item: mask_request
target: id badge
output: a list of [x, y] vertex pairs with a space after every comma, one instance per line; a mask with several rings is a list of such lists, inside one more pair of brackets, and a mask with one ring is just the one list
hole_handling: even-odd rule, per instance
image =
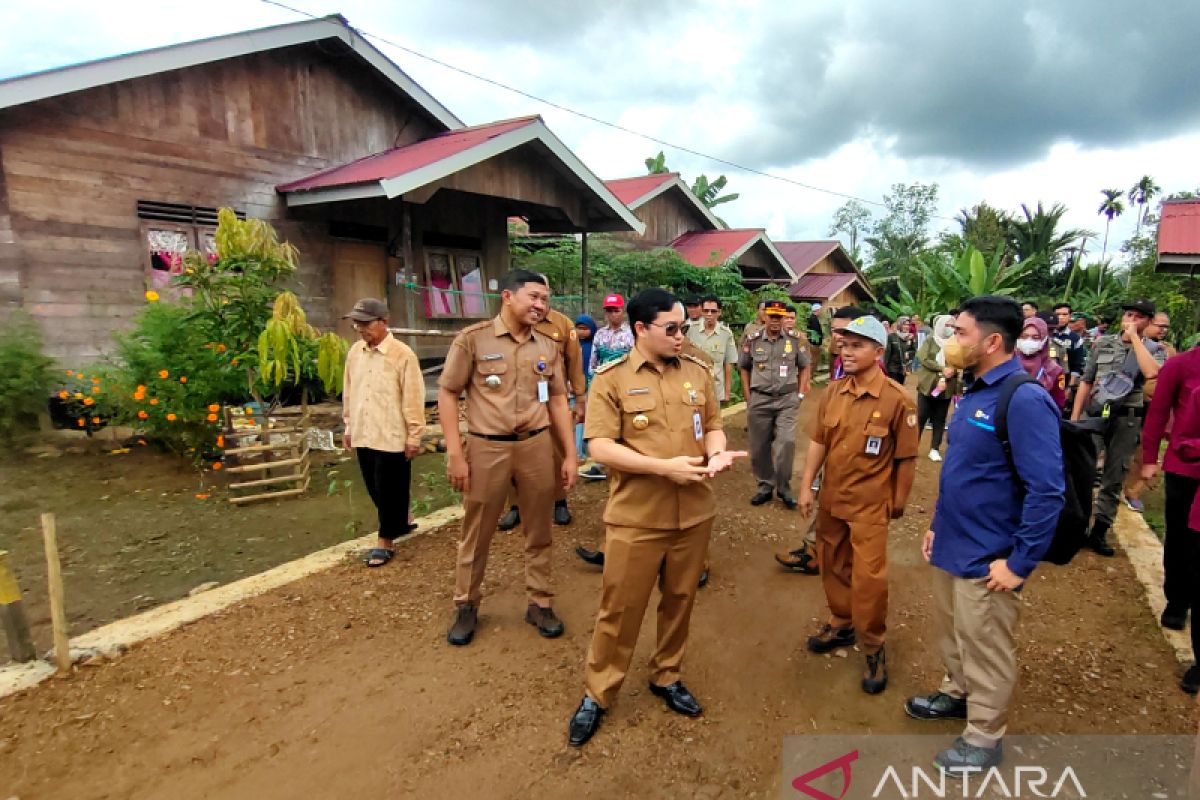
[[537, 394], [538, 402], [543, 403], [548, 403], [549, 397], [548, 381], [544, 380], [539, 380], [537, 386]]
[[785, 364], [779, 366], [779, 378], [786, 378], [788, 374], [788, 366]]
[[698, 441], [702, 439], [703, 435], [703, 428], [701, 416], [699, 411], [694, 411], [693, 416], [693, 422], [694, 438]]
[[866, 455], [879, 455], [881, 451], [882, 441], [882, 437], [870, 436], [867, 440], [865, 451]]

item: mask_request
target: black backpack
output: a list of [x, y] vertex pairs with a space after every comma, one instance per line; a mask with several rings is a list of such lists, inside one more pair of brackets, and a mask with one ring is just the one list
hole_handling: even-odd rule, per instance
[[[1097, 457], [1093, 425], [1060, 419], [1060, 430], [1065, 482], [1065, 501], [1052, 542], [1042, 560], [1058, 565], [1067, 565], [1084, 545], [1087, 538]], [[1004, 379], [994, 415], [995, 432], [1001, 443], [1011, 470], [1016, 475], [1008, 432], [1007, 420], [1008, 410], [1013, 395], [1020, 385], [1037, 382], [1023, 370]]]

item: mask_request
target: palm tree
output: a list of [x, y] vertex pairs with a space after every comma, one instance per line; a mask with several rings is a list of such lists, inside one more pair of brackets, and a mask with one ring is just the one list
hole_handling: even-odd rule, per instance
[[1136, 223], [1136, 234], [1140, 234], [1140, 228], [1145, 221], [1148, 210], [1148, 205], [1152, 199], [1161, 193], [1161, 188], [1150, 175], [1144, 175], [1128, 192], [1129, 201], [1140, 206]]
[[1122, 200], [1123, 191], [1115, 189], [1105, 189], [1101, 191], [1105, 198], [1099, 207], [1098, 214], [1106, 216], [1106, 224], [1102, 254], [1102, 262], [1106, 255], [1109, 230], [1112, 220], [1124, 212], [1125, 206]]
[[1046, 210], [1040, 200], [1034, 212], [1026, 204], [1022, 204], [1020, 216], [1013, 214], [1007, 220], [1009, 246], [1017, 262], [1037, 260], [1048, 269], [1059, 261], [1060, 257], [1078, 240], [1095, 234], [1081, 229], [1069, 229], [1060, 231], [1058, 227], [1068, 208], [1058, 202]]

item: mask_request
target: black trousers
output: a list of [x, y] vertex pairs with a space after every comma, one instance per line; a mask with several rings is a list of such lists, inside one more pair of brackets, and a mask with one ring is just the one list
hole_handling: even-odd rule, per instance
[[944, 434], [951, 398], [948, 393], [944, 392], [937, 397], [919, 393], [917, 394], [918, 438], [922, 436], [926, 424], [931, 422], [932, 430], [931, 448], [935, 450], [940, 449]]
[[1164, 472], [1166, 535], [1164, 545], [1164, 591], [1168, 605], [1178, 608], [1191, 608], [1193, 620], [1191, 637], [1194, 653], [1200, 661], [1200, 625], [1195, 622], [1200, 613], [1200, 532], [1188, 527], [1189, 513], [1200, 484], [1200, 480], [1170, 472]]
[[359, 447], [355, 450], [367, 490], [378, 511], [379, 523], [379, 538], [391, 541], [408, 533], [408, 514], [410, 498], [411, 464], [404, 452], [389, 452]]

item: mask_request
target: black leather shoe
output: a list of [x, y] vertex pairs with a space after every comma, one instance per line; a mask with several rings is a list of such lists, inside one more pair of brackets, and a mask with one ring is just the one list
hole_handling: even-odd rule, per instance
[[520, 518], [518, 506], [512, 506], [501, 518], [497, 526], [499, 531], [510, 531], [520, 524]]
[[569, 722], [569, 745], [579, 747], [589, 741], [599, 728], [605, 710], [589, 697], [585, 696]]
[[685, 716], [694, 717], [702, 714], [702, 708], [694, 697], [679, 680], [665, 687], [658, 686], [652, 683], [649, 684], [651, 693], [664, 699], [667, 706], [673, 711]]
[[447, 640], [451, 645], [462, 646], [469, 644], [472, 640], [476, 629], [478, 610], [476, 606], [469, 604], [464, 604], [457, 609], [455, 619], [447, 635]]
[[580, 559], [591, 565], [603, 567], [605, 563], [605, 555], [603, 551], [595, 550], [589, 550], [581, 546], [576, 548], [575, 552]]
[[565, 526], [570, 524], [572, 520], [572, 516], [565, 502], [561, 505], [556, 503], [553, 512], [553, 519], [554, 523], [561, 526]]
[[774, 557], [778, 564], [789, 570], [808, 575], [819, 575], [819, 568], [815, 556], [810, 549], [806, 546], [801, 548], [783, 553], [776, 553]]
[[796, 499], [788, 493], [780, 491], [777, 495], [785, 507], [791, 510], [796, 510], [798, 507], [798, 503]]
[[1087, 545], [1095, 552], [1099, 555], [1106, 557], [1111, 557], [1115, 555], [1115, 550], [1108, 541], [1109, 524], [1097, 522], [1093, 527], [1087, 541]]
[[769, 501], [773, 495], [773, 490], [768, 487], [764, 488], [760, 488], [750, 500], [750, 504], [754, 506], [759, 506]]
[[698, 581], [698, 588], [703, 588], [707, 586], [710, 577], [708, 569], [704, 569], [701, 574]]
[[807, 641], [807, 647], [810, 652], [821, 654], [827, 653], [839, 648], [851, 646], [856, 643], [856, 633], [852, 627], [834, 628], [827, 623], [817, 635], [809, 637]]
[[876, 654], [866, 654], [866, 665], [861, 685], [864, 692], [868, 694], [877, 694], [881, 692], [887, 687], [888, 675], [885, 650], [881, 648]]
[[1161, 616], [1160, 620], [1162, 627], [1174, 630], [1183, 631], [1186, 625], [1188, 613], [1188, 608], [1175, 605], [1168, 604]]
[[1194, 665], [1187, 670], [1180, 683], [1180, 687], [1184, 692], [1194, 696], [1200, 691], [1200, 666]]
[[910, 698], [905, 702], [905, 710], [909, 717], [920, 720], [965, 720], [967, 716], [967, 700], [956, 698], [939, 691], [926, 696], [918, 696]]
[[564, 625], [554, 612], [552, 608], [539, 606], [534, 603], [529, 603], [524, 621], [537, 627], [539, 634], [545, 638], [556, 638], [562, 635], [564, 631]]

